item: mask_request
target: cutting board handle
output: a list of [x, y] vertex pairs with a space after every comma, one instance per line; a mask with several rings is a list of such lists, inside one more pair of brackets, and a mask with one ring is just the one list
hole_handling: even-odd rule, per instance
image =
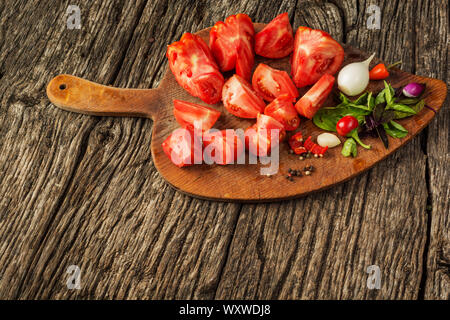
[[50, 81], [47, 87], [47, 95], [50, 101], [55, 105], [60, 108], [68, 111], [98, 116], [120, 116], [143, 117], [150, 118], [154, 120], [158, 114], [160, 95], [159, 89], [130, 89], [116, 88], [99, 84], [77, 77], [70, 75], [63, 74], [57, 76]]

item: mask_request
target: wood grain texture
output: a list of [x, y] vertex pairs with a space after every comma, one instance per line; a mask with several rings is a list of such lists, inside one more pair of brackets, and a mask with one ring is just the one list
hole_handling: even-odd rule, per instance
[[[396, 61], [399, 56], [405, 61], [404, 70], [448, 80], [448, 69], [442, 56], [448, 54], [447, 41], [441, 32], [448, 29], [448, 4], [423, 1], [378, 1], [382, 11], [382, 30], [367, 30], [365, 9], [371, 1], [278, 1], [274, 2], [238, 1], [191, 1], [154, 1], [129, 3], [120, 1], [82, 1], [82, 30], [66, 30], [64, 14], [68, 3], [57, 5], [43, 2], [10, 0], [11, 5], [0, 3], [0, 296], [5, 299], [20, 298], [97, 298], [155, 299], [160, 298], [335, 298], [404, 299], [448, 297], [448, 273], [442, 253], [448, 250], [448, 218], [448, 161], [448, 141], [448, 102], [433, 122], [427, 132], [360, 177], [335, 188], [302, 199], [270, 204], [252, 205], [227, 204], [193, 199], [173, 191], [156, 172], [150, 154], [152, 121], [142, 119], [94, 118], [56, 110], [45, 98], [45, 85], [56, 74], [69, 73], [113, 86], [143, 88], [157, 87], [166, 66], [164, 55], [166, 45], [178, 39], [183, 32], [205, 28], [233, 13], [246, 12], [256, 21], [268, 22], [278, 13], [288, 11], [295, 28], [302, 24], [324, 28], [339, 40], [368, 51], [374, 51], [385, 61]], [[367, 290], [366, 267], [378, 263], [382, 272], [382, 290]], [[68, 290], [66, 268], [73, 263], [81, 267], [81, 290]], [[428, 197], [432, 207], [427, 215], [426, 207]], [[441, 17], [430, 25], [430, 16]], [[427, 252], [427, 225], [430, 246]]]
[[[425, 132], [423, 139], [423, 149], [427, 155], [427, 180], [429, 191], [429, 209], [429, 245], [426, 258], [427, 268], [424, 277], [424, 298], [450, 300], [450, 208], [449, 204], [450, 194], [448, 171], [450, 167], [450, 110], [447, 97], [447, 108], [442, 109], [442, 114], [432, 122]], [[448, 85], [450, 81], [449, 58], [449, 35], [448, 16], [441, 10], [449, 3], [445, 1], [418, 1], [416, 9], [423, 13], [418, 20], [415, 27], [416, 34], [415, 39], [415, 49], [416, 65], [415, 70], [417, 74], [429, 74], [445, 80]], [[428, 37], [423, 37], [418, 33], [426, 33]], [[432, 18], [433, 23], [429, 23]]]

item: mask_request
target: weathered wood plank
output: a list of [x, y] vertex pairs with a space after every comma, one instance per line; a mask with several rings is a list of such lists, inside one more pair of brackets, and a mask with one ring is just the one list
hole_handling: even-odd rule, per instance
[[[343, 185], [300, 200], [284, 203], [258, 206], [244, 205], [238, 223], [216, 297], [220, 298], [349, 299], [412, 299], [418, 296], [426, 234], [426, 218], [425, 207], [427, 195], [425, 180], [425, 156], [420, 148], [420, 139], [415, 138], [412, 142], [365, 174]], [[346, 34], [346, 40], [349, 44], [379, 53], [382, 58], [392, 62], [400, 52], [405, 62], [404, 70], [410, 70], [414, 61], [411, 41], [413, 20], [415, 13], [410, 3], [401, 1], [382, 3], [383, 19], [381, 30], [366, 30], [365, 8], [368, 4], [362, 0], [357, 4], [342, 1], [331, 3], [300, 1], [297, 5], [294, 24], [295, 28], [302, 24], [326, 30], [339, 40], [344, 40], [343, 30], [353, 31]], [[366, 270], [369, 265], [378, 265], [381, 270], [381, 290], [369, 290], [366, 285], [368, 276]], [[299, 166], [306, 165], [302, 161]]]
[[[449, 179], [450, 157], [450, 112], [448, 98], [447, 103], [429, 126], [423, 138], [424, 150], [427, 154], [428, 186], [430, 194], [429, 203], [431, 207], [429, 211], [429, 242], [426, 272], [424, 276], [424, 299], [450, 299], [450, 221], [449, 217], [450, 209], [449, 202], [450, 196]], [[448, 1], [418, 1], [416, 10], [421, 13], [415, 27], [416, 34], [415, 40], [416, 74], [427, 74], [445, 80], [450, 84], [448, 40], [449, 28]]]
[[[45, 267], [45, 263], [38, 266], [39, 251], [71, 183], [78, 163], [86, 151], [85, 144], [91, 130], [99, 120], [56, 110], [45, 97], [45, 86], [50, 78], [61, 72], [73, 73], [107, 83], [115, 79], [115, 71], [126, 51], [120, 44], [129, 42], [135, 24], [133, 19], [116, 20], [117, 16], [138, 15], [143, 2], [118, 4], [113, 1], [87, 2], [82, 7], [82, 31], [66, 29], [66, 5], [62, 3], [32, 1], [12, 3], [2, 2], [0, 21], [0, 68], [2, 76], [0, 83], [1, 106], [0, 113], [0, 298], [23, 298], [25, 290], [30, 290], [28, 279], [38, 275], [33, 281], [43, 281], [35, 271]], [[96, 37], [100, 32], [104, 37]]]

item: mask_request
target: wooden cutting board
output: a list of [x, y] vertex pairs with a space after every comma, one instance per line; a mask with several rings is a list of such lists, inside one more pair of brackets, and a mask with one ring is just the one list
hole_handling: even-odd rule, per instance
[[[261, 202], [295, 198], [317, 191], [325, 189], [354, 177], [368, 169], [386, 157], [415, 136], [428, 124], [436, 114], [426, 107], [418, 115], [397, 121], [410, 132], [404, 139], [389, 138], [389, 149], [386, 150], [379, 139], [365, 137], [364, 142], [373, 146], [369, 151], [358, 146], [358, 156], [354, 158], [345, 158], [340, 154], [341, 146], [328, 150], [324, 158], [311, 158], [301, 161], [298, 156], [289, 154], [289, 147], [285, 142], [280, 145], [279, 171], [271, 176], [260, 175], [260, 168], [269, 166], [265, 164], [201, 165], [179, 168], [172, 164], [163, 151], [161, 145], [164, 140], [178, 125], [173, 115], [173, 100], [178, 99], [206, 105], [199, 99], [191, 96], [179, 86], [168, 67], [159, 87], [155, 89], [125, 89], [108, 87], [69, 75], [60, 75], [51, 80], [47, 88], [47, 95], [52, 103], [65, 110], [97, 116], [131, 116], [151, 118], [154, 122], [152, 136], [151, 148], [154, 164], [159, 172], [167, 182], [177, 190], [198, 198], [228, 201]], [[436, 110], [440, 109], [447, 95], [447, 85], [440, 80], [413, 75], [394, 68], [387, 80], [396, 88], [412, 82], [426, 83], [427, 87], [425, 95], [425, 103]], [[221, 103], [212, 106], [223, 113], [214, 127], [219, 129], [240, 128], [245, 129], [256, 121], [241, 119], [228, 113]], [[344, 46], [345, 54], [344, 66], [351, 62], [365, 60], [369, 55], [349, 46]], [[310, 164], [316, 168], [312, 175], [294, 178], [293, 182], [285, 178], [288, 168], [301, 169]], [[285, 70], [290, 73], [289, 58], [273, 60], [256, 56], [255, 68], [259, 62], [263, 62], [275, 68]], [[311, 135], [314, 139], [323, 131], [313, 125], [312, 121], [303, 119], [299, 129], [305, 137]], [[367, 91], [378, 91], [383, 88], [383, 81], [371, 81]], [[197, 33], [208, 43], [210, 27]], [[264, 24], [254, 23], [257, 32], [263, 28]], [[334, 106], [331, 97], [323, 105]], [[306, 93], [307, 88], [302, 88], [300, 94]], [[375, 59], [371, 66], [380, 61]]]

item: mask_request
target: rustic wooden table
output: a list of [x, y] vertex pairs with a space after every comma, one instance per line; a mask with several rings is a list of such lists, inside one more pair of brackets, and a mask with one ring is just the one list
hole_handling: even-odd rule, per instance
[[[167, 66], [165, 55], [166, 45], [179, 39], [183, 32], [192, 32], [209, 26], [231, 14], [245, 11], [255, 22], [268, 22], [279, 13], [288, 12], [294, 27], [305, 25], [326, 30], [339, 40], [377, 55], [389, 62], [403, 60], [402, 70], [449, 81], [449, 4], [447, 0], [431, 1], [243, 1], [71, 1], [5, 0], [0, 5], [0, 299], [64, 299], [111, 298], [140, 299], [190, 298], [329, 299], [450, 299], [449, 145], [450, 113], [447, 103], [428, 128], [405, 147], [361, 176], [337, 187], [298, 200], [259, 205], [202, 201], [175, 192], [163, 180], [153, 166], [150, 150], [152, 120], [85, 116], [56, 109], [47, 99], [44, 88], [51, 78], [60, 73], [69, 73], [101, 83], [122, 87], [155, 88]], [[66, 10], [70, 3], [81, 7], [81, 29], [68, 30]], [[381, 29], [368, 29], [366, 23], [370, 15], [366, 10], [374, 2], [381, 8]], [[381, 289], [367, 288], [367, 268], [372, 265], [380, 266]], [[80, 267], [80, 291], [66, 287], [70, 275], [66, 272], [71, 264]]]

